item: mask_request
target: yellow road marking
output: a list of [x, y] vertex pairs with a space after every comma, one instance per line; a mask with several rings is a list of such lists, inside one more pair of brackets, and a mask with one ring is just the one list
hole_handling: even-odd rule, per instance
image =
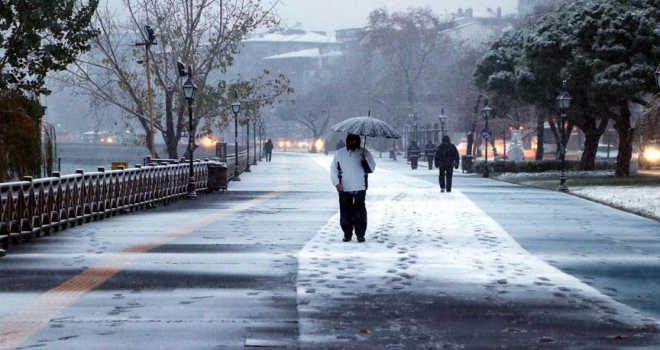
[[97, 264], [46, 292], [20, 310], [0, 320], [0, 349], [13, 349], [45, 327], [50, 321], [80, 299], [88, 292], [98, 287], [107, 281], [136, 259], [142, 254], [176, 239], [187, 235], [215, 221], [223, 219], [250, 208], [284, 193], [285, 189], [279, 189], [244, 203], [239, 204], [230, 209], [225, 209], [206, 216], [201, 219], [158, 236], [145, 243], [132, 246], [111, 254]]

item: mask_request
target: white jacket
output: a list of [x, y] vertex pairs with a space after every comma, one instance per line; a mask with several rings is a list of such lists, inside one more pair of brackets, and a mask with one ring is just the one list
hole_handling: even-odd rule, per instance
[[365, 158], [372, 172], [375, 170], [376, 164], [374, 158], [368, 150], [361, 148], [355, 151], [350, 151], [347, 147], [343, 147], [336, 152], [330, 167], [330, 175], [332, 183], [335, 186], [340, 183], [340, 172], [338, 167], [338, 163], [341, 170], [341, 181], [344, 192], [349, 192], [362, 190], [366, 190], [365, 181], [365, 174], [363, 166], [361, 164], [360, 155], [364, 150]]

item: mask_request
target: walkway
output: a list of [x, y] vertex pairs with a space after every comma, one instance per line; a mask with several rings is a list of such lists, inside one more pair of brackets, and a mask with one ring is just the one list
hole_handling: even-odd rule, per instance
[[[643, 307], [618, 298], [600, 287], [602, 273], [564, 272], [579, 265], [581, 248], [589, 247], [587, 256], [605, 271], [612, 251], [630, 253], [616, 260], [632, 270], [643, 263], [655, 271], [660, 263], [659, 223], [630, 216], [566, 195], [528, 189], [458, 173], [454, 192], [440, 195], [435, 180], [436, 172], [420, 168], [413, 172], [402, 162], [377, 157], [378, 169], [371, 177], [368, 198], [369, 226], [366, 244], [340, 242], [336, 197], [327, 175], [331, 156], [275, 152], [272, 163], [261, 162], [223, 193], [217, 192], [189, 201], [80, 226], [15, 248], [0, 263], [2, 303], [0, 310], [0, 348], [45, 346], [49, 349], [215, 349], [298, 348], [304, 349], [465, 348], [649, 348], [659, 343], [657, 320], [639, 310]], [[636, 255], [633, 243], [612, 235], [610, 220], [623, 225], [625, 220], [635, 239], [644, 239], [644, 251]], [[657, 283], [653, 275], [646, 282]], [[598, 213], [600, 220], [589, 219]]]

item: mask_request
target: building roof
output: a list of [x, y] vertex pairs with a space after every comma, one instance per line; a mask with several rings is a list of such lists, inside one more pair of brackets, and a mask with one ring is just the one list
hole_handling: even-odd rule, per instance
[[332, 37], [313, 32], [307, 32], [300, 34], [284, 34], [280, 32], [273, 33], [268, 33], [260, 34], [251, 38], [244, 40], [244, 42], [293, 42], [316, 43], [337, 43], [335, 37]]
[[263, 59], [277, 59], [300, 58], [312, 58], [329, 57], [333, 56], [334, 57], [342, 55], [341, 52], [335, 51], [330, 51], [322, 55], [318, 48], [313, 48], [311, 49], [307, 49], [298, 51], [290, 52], [283, 54], [266, 57]]

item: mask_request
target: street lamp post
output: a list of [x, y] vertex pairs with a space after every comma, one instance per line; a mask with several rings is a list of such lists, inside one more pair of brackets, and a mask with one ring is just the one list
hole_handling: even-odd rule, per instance
[[259, 157], [259, 161], [262, 161], [263, 157], [263, 145], [264, 143], [263, 138], [263, 134], [264, 134], [263, 130], [264, 124], [263, 126], [263, 121], [260, 117], [258, 121], [259, 130], [260, 148]]
[[407, 151], [410, 147], [413, 136], [412, 135], [412, 125], [414, 116], [411, 112], [411, 114], [408, 114], [407, 124], [404, 126], [406, 135], [406, 140], [404, 140], [404, 144], [403, 146], [405, 147], [404, 152], [405, 159], [409, 162], [409, 155]]
[[413, 116], [413, 141], [417, 142], [417, 138], [418, 122], [418, 117], [416, 113]]
[[[416, 141], [417, 115], [412, 113], [408, 115], [408, 125], [406, 125], [407, 131], [407, 147], [409, 148], [412, 144], [413, 141]], [[408, 152], [406, 150], [405, 155], [406, 155], [406, 159], [409, 163], [410, 160]]]
[[441, 140], [444, 135], [445, 137], [445, 125], [447, 118], [447, 117], [444, 113], [444, 107], [441, 108], [441, 113], [438, 117], [439, 121], [441, 125], [441, 136], [440, 138]]
[[559, 108], [561, 112], [561, 117], [560, 134], [561, 139], [559, 143], [560, 145], [560, 158], [561, 164], [560, 183], [558, 191], [563, 192], [568, 192], [568, 188], [566, 185], [565, 162], [565, 155], [566, 151], [564, 143], [565, 136], [566, 120], [566, 111], [569, 107], [572, 99], [566, 90], [567, 83], [565, 79], [563, 82], [563, 90], [560, 94], [556, 99]]
[[490, 130], [488, 127], [488, 121], [491, 117], [492, 112], [492, 108], [488, 106], [487, 101], [485, 106], [482, 110], [482, 116], [485, 122], [485, 127], [482, 133], [482, 137], [484, 138], [485, 142], [485, 169], [483, 177], [487, 178], [489, 177], [488, 156], [488, 139], [490, 136]]
[[258, 119], [256, 118], [252, 118], [253, 130], [253, 155], [253, 160], [252, 165], [257, 165], [257, 157], [256, 159], [257, 149], [256, 137], [257, 135], [256, 126]]
[[247, 131], [246, 138], [246, 167], [245, 172], [251, 172], [250, 165], [251, 167], [250, 156], [250, 147], [249, 143], [250, 139], [250, 121], [251, 115], [250, 110], [247, 110], [245, 114], [246, 114], [247, 123], [246, 124]]
[[183, 83], [182, 88], [184, 95], [188, 103], [189, 117], [189, 125], [188, 129], [189, 139], [188, 145], [189, 149], [189, 177], [187, 199], [197, 199], [196, 188], [193, 164], [194, 140], [193, 117], [193, 108], [192, 106], [197, 88], [193, 81], [192, 66], [188, 65], [188, 76], [185, 82]]
[[234, 113], [235, 125], [235, 158], [234, 175], [232, 179], [234, 181], [240, 181], [238, 164], [239, 160], [238, 155], [238, 114], [240, 111], [241, 104], [238, 100], [238, 94], [236, 90], [235, 91], [234, 101], [231, 105], [232, 111]]

